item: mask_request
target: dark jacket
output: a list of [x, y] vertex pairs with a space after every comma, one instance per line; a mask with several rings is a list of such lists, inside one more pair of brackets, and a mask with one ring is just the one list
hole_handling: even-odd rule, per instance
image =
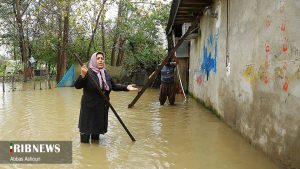
[[[81, 101], [81, 107], [80, 111], [79, 124], [78, 126], [81, 133], [90, 134], [103, 134], [107, 132], [108, 120], [108, 112], [109, 108], [108, 104], [104, 100], [104, 99], [93, 84], [89, 79], [87, 75], [83, 78], [79, 76], [74, 85], [77, 90], [83, 88], [83, 95]], [[103, 91], [108, 99], [110, 94], [111, 90], [118, 91], [128, 91], [126, 85], [115, 84], [110, 75], [105, 70], [105, 75], [107, 83], [109, 87], [109, 91]], [[88, 73], [96, 82], [99, 87], [99, 81], [96, 73], [89, 68]]]
[[165, 64], [161, 70], [161, 82], [164, 83], [174, 83], [174, 77], [175, 79], [174, 70], [176, 66], [175, 65], [171, 65], [170, 62], [166, 64], [166, 66]]

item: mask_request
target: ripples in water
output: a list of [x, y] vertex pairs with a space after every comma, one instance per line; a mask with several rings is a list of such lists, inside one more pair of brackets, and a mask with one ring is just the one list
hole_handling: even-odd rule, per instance
[[276, 166], [266, 158], [263, 154], [256, 150], [207, 110], [190, 98], [184, 103], [181, 95], [176, 95], [176, 106], [171, 106], [167, 104], [160, 106], [158, 99], [158, 90], [149, 88], [132, 109], [128, 109], [127, 107], [131, 100], [136, 96], [136, 92], [112, 92], [110, 101], [130, 131], [137, 141], [133, 143], [112, 112], [109, 112], [109, 123], [108, 134], [100, 136], [100, 142], [89, 144], [80, 144], [78, 128], [77, 128], [82, 91], [71, 88], [56, 88], [50, 90], [20, 91], [0, 93], [0, 127], [1, 131], [0, 140], [63, 140], [72, 141], [73, 145], [73, 163], [64, 165], [47, 164], [29, 165], [1, 165], [0, 168], [114, 168], [182, 168], [229, 169], [267, 169], [276, 168]]

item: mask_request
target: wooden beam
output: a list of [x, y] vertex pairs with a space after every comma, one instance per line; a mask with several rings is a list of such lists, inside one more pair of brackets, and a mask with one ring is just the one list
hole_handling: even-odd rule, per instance
[[185, 7], [189, 8], [190, 7], [200, 8], [204, 8], [208, 5], [204, 4], [205, 5], [201, 4], [182, 4], [178, 7], [180, 8]]
[[189, 21], [189, 22], [194, 20], [192, 18], [188, 18], [186, 19], [178, 19], [174, 21], [176, 22]]
[[175, 24], [179, 24], [190, 23], [193, 21], [191, 20], [178, 20], [180, 21], [175, 21]]
[[[189, 14], [177, 14], [176, 19], [177, 17], [186, 17], [186, 16], [189, 16], [189, 17], [195, 17], [195, 15], [193, 15], [193, 13], [189, 13]], [[196, 15], [197, 16], [197, 15]]]
[[210, 4], [210, 1], [212, 0], [182, 0], [181, 3], [182, 4], [197, 4], [195, 3], [200, 4]]
[[177, 16], [189, 16], [194, 17], [200, 14], [202, 12], [200, 11], [181, 11], [177, 13]]
[[195, 17], [191, 16], [189, 16], [185, 15], [187, 16], [181, 15], [180, 16], [176, 16], [176, 19], [174, 20], [181, 19], [193, 19]]
[[184, 14], [192, 14], [192, 12], [188, 11], [179, 11], [178, 10], [177, 15]]
[[179, 7], [178, 11], [191, 11], [200, 10], [198, 11], [205, 9], [202, 7]]

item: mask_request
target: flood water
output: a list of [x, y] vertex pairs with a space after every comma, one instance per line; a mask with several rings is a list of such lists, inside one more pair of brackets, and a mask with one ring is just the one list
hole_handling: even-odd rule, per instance
[[[181, 95], [176, 95], [176, 106], [160, 106], [158, 99], [158, 89], [148, 89], [132, 109], [126, 108], [132, 99], [136, 96], [137, 92], [112, 92], [110, 101], [128, 128], [137, 141], [133, 143], [112, 112], [110, 110], [108, 133], [100, 136], [100, 142], [89, 144], [80, 144], [79, 132], [77, 128], [82, 91], [74, 88], [60, 88], [37, 90], [32, 90], [32, 84], [28, 83], [15, 91], [2, 92], [2, 83], [0, 93], [0, 140], [7, 141], [23, 141], [27, 140], [40, 141], [72, 141], [73, 151], [73, 164], [0, 164], [0, 168], [55, 168], [59, 169], [64, 168], [181, 168], [216, 169], [274, 169], [278, 167], [262, 153], [254, 148], [244, 139], [193, 99], [188, 97], [188, 102], [184, 103]], [[9, 88], [9, 84], [5, 87]]]

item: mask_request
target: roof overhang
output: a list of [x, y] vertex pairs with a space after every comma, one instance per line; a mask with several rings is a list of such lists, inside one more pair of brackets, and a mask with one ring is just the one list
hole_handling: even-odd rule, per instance
[[172, 30], [174, 25], [181, 25], [184, 23], [189, 23], [193, 22], [196, 17], [196, 16], [204, 14], [203, 13], [204, 9], [212, 4], [212, 0], [173, 0], [171, 7], [170, 12], [169, 18], [166, 30], [166, 34], [168, 35]]

